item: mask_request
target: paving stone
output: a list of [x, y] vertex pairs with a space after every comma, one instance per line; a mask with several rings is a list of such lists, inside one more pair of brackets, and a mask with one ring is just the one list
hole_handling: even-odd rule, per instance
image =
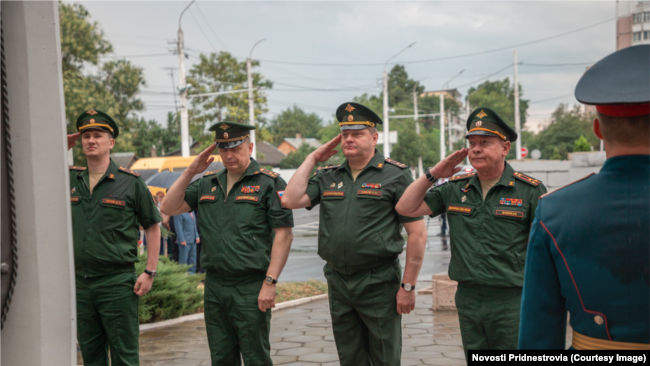
[[463, 351], [462, 347], [455, 346], [439, 345], [431, 345], [433, 346], [428, 346], [416, 347], [417, 352], [418, 351], [429, 352], [438, 352], [442, 353], [447, 352], [452, 352]]
[[277, 352], [278, 355], [297, 356], [309, 354], [313, 354], [322, 352], [322, 348], [316, 348], [300, 347], [298, 348], [294, 348], [279, 350]]
[[322, 340], [323, 340], [323, 336], [317, 336], [309, 335], [311, 336], [303, 335], [299, 335], [301, 336], [297, 336], [286, 338], [284, 338], [283, 341], [288, 342], [300, 342], [300, 343], [317, 341]]
[[301, 346], [301, 343], [289, 342], [278, 342], [271, 344], [271, 348], [274, 349], [280, 350], [281, 349], [296, 348]]
[[404, 359], [402, 356], [401, 365], [402, 366], [408, 366], [419, 365], [423, 365], [422, 360], [418, 359]]
[[422, 361], [426, 361], [425, 365], [438, 366], [445, 366], [462, 365], [466, 365], [464, 358], [462, 360], [458, 359], [447, 358], [443, 357], [438, 357], [440, 358], [429, 358]]
[[445, 352], [443, 353], [444, 357], [449, 358], [456, 359], [460, 359], [465, 360], [465, 356], [463, 351], [461, 350], [462, 351], [452, 352]]
[[415, 351], [417, 352], [402, 353], [402, 359], [425, 359], [437, 357], [442, 357], [443, 353], [431, 352], [423, 352]]
[[340, 366], [340, 362], [338, 361], [334, 362], [332, 362], [322, 363], [321, 366]]
[[338, 361], [338, 354], [334, 353], [317, 353], [319, 354], [314, 354], [299, 356], [299, 361], [304, 361], [323, 362], [327, 362]]
[[414, 347], [427, 346], [434, 345], [434, 340], [432, 339], [425, 339], [427, 338], [419, 339], [414, 339], [410, 338], [412, 339], [404, 339], [402, 343], [404, 347], [405, 346], [410, 346]]
[[297, 356], [279, 355], [274, 355], [276, 356], [271, 356], [273, 363], [278, 365], [280, 364], [284, 364], [297, 361]]

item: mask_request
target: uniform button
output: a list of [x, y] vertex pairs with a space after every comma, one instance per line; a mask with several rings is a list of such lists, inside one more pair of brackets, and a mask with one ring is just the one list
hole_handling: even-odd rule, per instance
[[604, 320], [602, 316], [598, 315], [597, 314], [594, 318], [594, 322], [598, 325], [602, 325], [604, 322]]

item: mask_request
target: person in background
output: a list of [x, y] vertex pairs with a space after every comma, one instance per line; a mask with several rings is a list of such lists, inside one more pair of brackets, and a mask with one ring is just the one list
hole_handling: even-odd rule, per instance
[[196, 274], [197, 250], [197, 245], [200, 241], [194, 214], [191, 212], [186, 212], [172, 217], [176, 231], [177, 245], [179, 245], [179, 264], [186, 264], [193, 265], [189, 268], [188, 273]]
[[[162, 214], [162, 212], [160, 212], [160, 208], [162, 201], [165, 197], [165, 193], [161, 191], [160, 191], [156, 193], [155, 198], [156, 205], [163, 219], [163, 221], [161, 221], [159, 225], [161, 229], [165, 227], [163, 223], [164, 220], [166, 215]], [[159, 254], [161, 256], [165, 254], [165, 239], [161, 236]], [[167, 251], [169, 251], [168, 249], [167, 247]]]

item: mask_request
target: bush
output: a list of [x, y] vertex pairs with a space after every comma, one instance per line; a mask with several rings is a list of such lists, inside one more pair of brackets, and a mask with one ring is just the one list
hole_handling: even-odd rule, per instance
[[[166, 257], [160, 257], [157, 269], [157, 274], [150, 292], [140, 299], [139, 316], [140, 323], [144, 323], [176, 318], [185, 315], [196, 313], [202, 311], [203, 303], [203, 292], [196, 286], [205, 278], [205, 274], [190, 275], [186, 273], [190, 265], [180, 265]], [[146, 264], [146, 255], [140, 255], [140, 262], [136, 264], [136, 274], [140, 274], [144, 271]]]

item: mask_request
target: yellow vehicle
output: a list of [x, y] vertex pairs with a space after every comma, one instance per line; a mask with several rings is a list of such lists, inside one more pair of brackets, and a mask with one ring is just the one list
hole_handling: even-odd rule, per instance
[[[182, 157], [180, 156], [173, 156], [171, 157], [166, 157], [144, 158], [138, 159], [130, 168], [130, 170], [140, 173], [143, 179], [146, 181], [154, 175], [160, 172], [166, 171], [177, 172], [183, 172], [197, 156]], [[209, 171], [223, 168], [222, 160], [219, 155], [211, 155], [215, 159], [206, 170]], [[167, 187], [148, 186], [154, 196], [159, 191], [165, 192]]]

